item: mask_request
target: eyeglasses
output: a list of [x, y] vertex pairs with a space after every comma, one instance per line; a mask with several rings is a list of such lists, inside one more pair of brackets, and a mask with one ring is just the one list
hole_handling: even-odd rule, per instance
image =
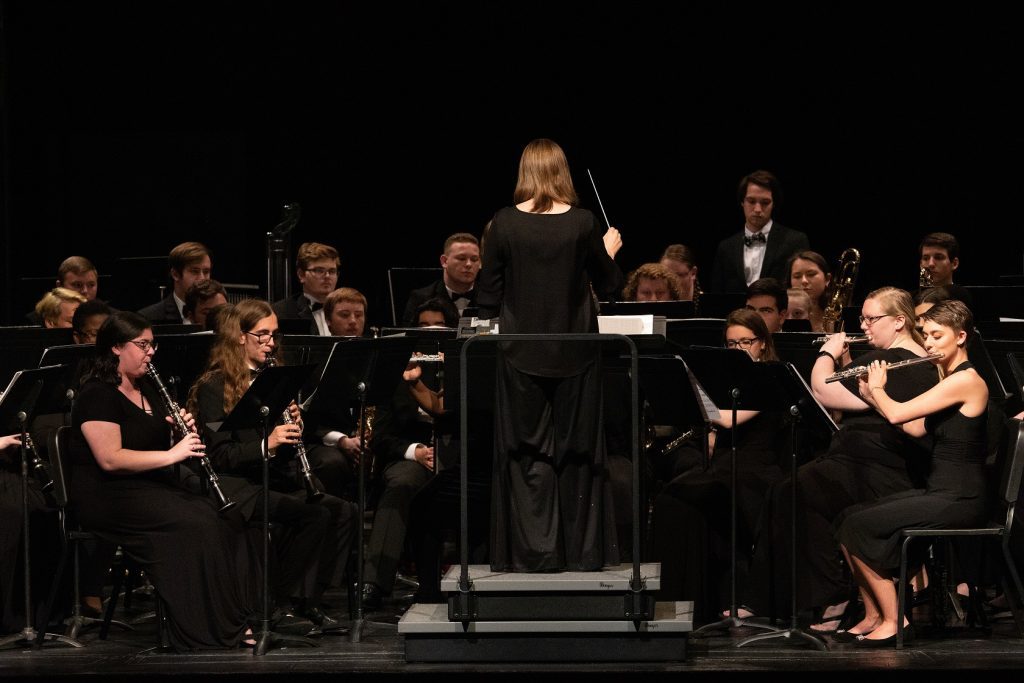
[[146, 340], [130, 340], [130, 342], [136, 346], [142, 351], [146, 353], [150, 350], [156, 351], [158, 347], [158, 342], [154, 341]]
[[885, 315], [871, 316], [858, 316], [859, 323], [865, 324], [869, 327], [876, 323], [879, 319], [886, 317], [891, 317], [890, 314], [883, 314]]
[[261, 333], [245, 332], [249, 335], [255, 337], [257, 341], [260, 345], [267, 345], [272, 338], [275, 344], [279, 343], [281, 338], [281, 334], [278, 330], [273, 333]]
[[758, 338], [742, 338], [744, 339], [728, 340], [726, 342], [726, 348], [738, 348], [746, 350], [751, 348], [752, 344], [761, 340]]
[[337, 276], [338, 272], [338, 268], [330, 268], [317, 267], [313, 268], [304, 269], [306, 273], [311, 273], [318, 277], [323, 277], [328, 276], [332, 277]]

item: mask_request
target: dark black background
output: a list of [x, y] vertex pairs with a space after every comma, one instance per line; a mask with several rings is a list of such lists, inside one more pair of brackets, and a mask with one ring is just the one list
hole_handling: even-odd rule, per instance
[[444, 237], [459, 230], [478, 234], [495, 210], [510, 203], [520, 150], [533, 137], [552, 137], [566, 149], [584, 204], [596, 209], [585, 171], [592, 170], [610, 220], [622, 230], [626, 245], [618, 258], [626, 270], [658, 257], [667, 243], [683, 242], [697, 249], [707, 279], [716, 242], [743, 225], [734, 190], [739, 177], [759, 167], [778, 174], [786, 191], [775, 218], [808, 233], [813, 247], [832, 261], [849, 245], [863, 253], [859, 291], [886, 284], [916, 286], [916, 246], [923, 233], [939, 229], [956, 233], [964, 247], [960, 283], [996, 283], [1001, 274], [1021, 274], [1020, 74], [1022, 58], [1016, 20], [1007, 14], [936, 14], [936, 5], [900, 10], [862, 5], [846, 10], [724, 5], [712, 15], [707, 7], [643, 4], [615, 9], [548, 3], [421, 3], [415, 6], [329, 2], [59, 2], [3, 1], [4, 221], [2, 235], [6, 321], [20, 319], [25, 310], [12, 294], [20, 277], [52, 275], [65, 255], [85, 254], [106, 274], [120, 256], [162, 255], [182, 240], [200, 240], [212, 248], [215, 279], [265, 285], [264, 233], [276, 223], [282, 201], [299, 201], [303, 211], [292, 245], [312, 239], [336, 245], [343, 256], [340, 284], [361, 288], [371, 299], [371, 320], [383, 320], [386, 267], [436, 265]]

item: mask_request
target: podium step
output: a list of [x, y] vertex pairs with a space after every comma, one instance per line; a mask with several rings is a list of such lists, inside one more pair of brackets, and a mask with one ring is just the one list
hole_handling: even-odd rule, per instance
[[449, 620], [447, 606], [440, 604], [414, 604], [398, 623], [398, 631], [405, 639], [406, 661], [411, 662], [468, 662], [625, 661], [644, 662], [685, 660], [688, 633], [693, 630], [692, 601], [657, 603], [653, 619], [636, 622], [623, 620], [542, 620], [472, 621], [465, 623]]
[[441, 582], [441, 589], [448, 592], [448, 618], [452, 621], [615, 621], [650, 620], [654, 615], [655, 603], [652, 592], [660, 588], [660, 563], [641, 564], [642, 591], [636, 596], [630, 588], [632, 565], [620, 565], [595, 572], [527, 573], [493, 572], [487, 565], [469, 565], [470, 593], [463, 597], [458, 591], [459, 566], [450, 568]]

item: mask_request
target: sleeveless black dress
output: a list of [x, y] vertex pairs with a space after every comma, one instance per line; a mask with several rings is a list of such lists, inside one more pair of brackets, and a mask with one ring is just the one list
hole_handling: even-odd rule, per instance
[[[914, 489], [889, 496], [869, 505], [855, 507], [844, 513], [838, 528], [837, 538], [849, 551], [877, 571], [888, 572], [898, 568], [900, 560], [901, 533], [904, 528], [941, 528], [973, 525], [984, 521], [987, 511], [987, 490], [985, 478], [986, 436], [986, 413], [973, 417], [964, 416], [956, 405], [926, 418], [926, 430], [934, 436], [932, 464], [925, 489]], [[952, 372], [957, 372], [973, 367], [965, 361]]]

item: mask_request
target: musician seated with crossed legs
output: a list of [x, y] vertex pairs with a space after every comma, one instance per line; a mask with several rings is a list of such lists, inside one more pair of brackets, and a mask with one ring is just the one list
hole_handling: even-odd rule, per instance
[[[221, 515], [213, 498], [196, 494], [196, 477], [188, 467], [173, 467], [203, 454], [203, 444], [194, 432], [173, 443], [168, 409], [146, 373], [156, 351], [151, 324], [139, 314], [116, 311], [101, 327], [96, 340], [98, 355], [74, 404], [69, 452], [72, 468], [70, 502], [83, 527], [108, 542], [119, 544], [126, 554], [143, 566], [165, 607], [171, 644], [179, 650], [233, 647], [251, 634], [247, 621], [258, 605], [258, 560], [248, 545], [242, 519], [231, 512]], [[194, 425], [190, 415], [182, 414], [187, 425]]]
[[[653, 559], [662, 563], [660, 600], [694, 600], [694, 620], [705, 622], [717, 619], [717, 609], [728, 603], [731, 566], [731, 479], [732, 475], [731, 440], [733, 435], [732, 414], [728, 407], [721, 407], [707, 438], [711, 460], [707, 469], [694, 468], [669, 482], [655, 500], [653, 512]], [[738, 574], [744, 575], [761, 506], [769, 486], [783, 477], [779, 459], [786, 453], [788, 433], [784, 426], [785, 415], [778, 411], [763, 412], [740, 409], [737, 413], [736, 493], [738, 517], [737, 542]], [[756, 362], [777, 360], [770, 333], [759, 314], [749, 309], [740, 309], [728, 314], [725, 330], [725, 346], [745, 350]]]
[[[796, 549], [799, 574], [797, 609], [809, 611], [813, 631], [832, 632], [838, 627], [853, 588], [833, 535], [832, 524], [845, 508], [922, 485], [928, 458], [927, 449], [901, 430], [889, 424], [860, 397], [855, 376], [841, 381], [827, 381], [842, 364], [848, 366], [846, 334], [837, 332], [825, 342], [811, 372], [811, 387], [815, 397], [827, 409], [841, 412], [840, 427], [823, 455], [799, 468], [797, 476], [799, 525]], [[791, 500], [793, 483], [788, 477], [776, 485], [764, 505], [744, 603], [761, 615], [787, 615], [790, 604]], [[870, 292], [862, 307], [861, 326], [873, 350], [856, 358], [854, 366], [880, 359], [890, 363], [928, 356], [914, 327], [915, 316], [909, 293], [891, 286]], [[930, 363], [919, 363], [891, 376], [889, 390], [900, 400], [909, 400], [938, 383], [938, 373]]]
[[[932, 460], [925, 487], [892, 495], [867, 505], [846, 509], [836, 536], [849, 562], [865, 606], [865, 618], [844, 632], [836, 633], [836, 638], [869, 648], [895, 644], [898, 620], [907, 618], [897, 612], [898, 600], [893, 577], [900, 564], [903, 528], [969, 527], [983, 522], [987, 511], [987, 490], [985, 474], [988, 385], [968, 361], [967, 342], [973, 331], [973, 316], [961, 301], [940, 302], [923, 314], [926, 351], [936, 355], [943, 379], [928, 391], [902, 403], [890, 397], [887, 386], [898, 370], [889, 373], [886, 362], [873, 360], [866, 375], [859, 376], [859, 395], [890, 423], [915, 436], [933, 435]], [[923, 545], [918, 546], [914, 564], [921, 564]], [[905, 640], [913, 638], [912, 630], [905, 631]]]
[[[341, 624], [322, 610], [321, 599], [333, 577], [338, 562], [345, 562], [349, 554], [357, 516], [356, 507], [350, 502], [326, 494], [316, 502], [307, 502], [294, 447], [301, 437], [301, 416], [294, 402], [289, 408], [294, 424], [277, 424], [269, 436], [270, 468], [270, 521], [287, 526], [287, 533], [275, 537], [279, 571], [277, 597], [282, 608], [295, 611], [313, 622], [315, 632], [340, 631]], [[263, 440], [256, 428], [225, 433], [213, 431], [209, 423], [222, 422], [235, 406], [261, 369], [278, 350], [279, 336], [277, 318], [267, 301], [249, 299], [234, 305], [222, 319], [206, 370], [190, 393], [189, 404], [202, 426], [209, 456], [217, 471], [245, 479], [245, 495], [237, 498], [238, 505], [249, 522], [263, 519], [263, 497], [259, 488], [262, 484]]]

